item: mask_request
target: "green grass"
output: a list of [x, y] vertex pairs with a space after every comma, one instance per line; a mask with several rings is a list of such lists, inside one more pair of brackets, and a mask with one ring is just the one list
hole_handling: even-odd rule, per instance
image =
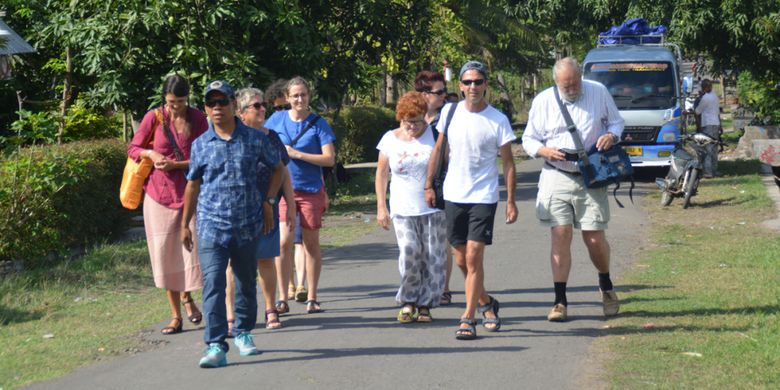
[[[0, 352], [0, 389], [7, 390], [64, 375], [76, 368], [94, 363], [98, 361], [148, 348], [148, 343], [139, 331], [166, 319], [170, 316], [164, 291], [154, 287], [146, 242], [140, 241], [102, 245], [88, 252], [85, 256], [50, 268], [29, 271], [0, 278], [0, 339], [4, 345]], [[373, 174], [345, 184], [337, 198], [333, 200], [321, 233], [323, 250], [344, 245], [377, 228], [373, 214], [367, 224], [363, 212], [375, 212], [376, 203], [373, 191]], [[196, 302], [200, 300], [200, 293], [195, 293]]]
[[659, 196], [648, 197], [646, 206], [651, 222], [650, 235], [632, 271], [620, 279], [619, 285], [623, 285], [621, 316], [611, 321], [596, 344], [596, 350], [606, 351], [604, 381], [614, 388], [780, 388], [780, 324], [778, 311], [780, 307], [780, 234], [761, 227], [761, 222], [776, 213], [758, 174], [756, 162], [721, 163], [721, 168], [728, 176], [703, 182], [691, 208], [683, 211], [679, 198], [665, 209], [660, 206]]

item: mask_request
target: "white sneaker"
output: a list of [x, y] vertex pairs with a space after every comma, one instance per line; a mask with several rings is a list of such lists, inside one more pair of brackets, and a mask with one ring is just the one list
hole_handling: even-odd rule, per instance
[[603, 311], [605, 316], [614, 316], [618, 314], [620, 305], [618, 298], [614, 290], [602, 291], [600, 289], [602, 297]]
[[202, 368], [213, 368], [222, 367], [227, 365], [226, 354], [219, 343], [210, 343], [206, 350], [206, 354], [200, 359], [199, 366]]

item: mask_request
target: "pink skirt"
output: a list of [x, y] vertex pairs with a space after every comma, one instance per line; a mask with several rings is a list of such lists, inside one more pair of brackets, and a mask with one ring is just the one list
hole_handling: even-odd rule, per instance
[[194, 244], [192, 252], [187, 251], [182, 244], [180, 239], [181, 229], [180, 224], [184, 212], [180, 209], [171, 209], [161, 205], [147, 195], [145, 195], [143, 203], [143, 212], [146, 236], [154, 279], [155, 287], [175, 291], [193, 291], [203, 287], [202, 275], [197, 252], [197, 236], [195, 228], [195, 217], [190, 224]]

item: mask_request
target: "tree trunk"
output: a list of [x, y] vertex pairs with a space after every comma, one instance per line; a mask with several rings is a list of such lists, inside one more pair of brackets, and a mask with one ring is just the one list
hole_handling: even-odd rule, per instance
[[385, 91], [386, 97], [386, 102], [391, 104], [395, 102], [397, 98], [396, 85], [396, 81], [394, 76], [390, 73], [386, 73], [386, 81], [385, 83], [386, 87]]
[[57, 143], [61, 145], [63, 136], [65, 123], [65, 119], [69, 107], [71, 103], [71, 92], [72, 63], [71, 51], [70, 47], [66, 47], [66, 73], [63, 85], [63, 94], [61, 106], [60, 125], [57, 137]]
[[514, 107], [507, 87], [503, 75], [499, 73], [497, 76], [498, 85], [500, 89], [500, 94], [499, 98], [505, 115], [509, 118], [510, 122], [514, 121], [513, 120], [514, 114]]
[[380, 102], [380, 106], [385, 107], [387, 103], [387, 96], [386, 92], [387, 88], [387, 73], [386, 68], [383, 72], [383, 75], [382, 79], [381, 77], [379, 98]]

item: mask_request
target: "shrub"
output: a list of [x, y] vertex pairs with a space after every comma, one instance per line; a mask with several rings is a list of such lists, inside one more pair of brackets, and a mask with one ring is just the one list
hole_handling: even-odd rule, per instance
[[7, 149], [14, 148], [20, 145], [22, 146], [34, 144], [44, 144], [56, 142], [58, 127], [57, 119], [52, 112], [44, 111], [35, 113], [25, 110], [18, 111], [20, 118], [12, 123], [10, 129], [12, 134], [10, 137], [0, 139], [2, 148]]
[[129, 224], [130, 212], [122, 208], [118, 200], [118, 189], [126, 156], [126, 146], [118, 140], [78, 142], [61, 145], [38, 146], [26, 148], [0, 162], [0, 256], [0, 260], [20, 260], [28, 266], [41, 266], [46, 256], [52, 253], [65, 253], [69, 247], [89, 244], [113, 237], [122, 232]]
[[335, 123], [332, 121], [333, 113], [326, 114], [327, 119], [333, 128], [337, 137], [338, 161], [343, 164], [377, 161], [378, 154], [376, 146], [382, 136], [387, 130], [395, 128], [399, 125], [395, 119], [395, 114], [392, 110], [376, 106], [357, 106], [355, 107], [346, 107], [342, 109]]
[[63, 141], [70, 141], [94, 139], [117, 137], [121, 134], [121, 126], [114, 115], [107, 115], [100, 111], [93, 108], [87, 108], [84, 104], [82, 100], [77, 100], [75, 104], [70, 108], [66, 117], [63, 137]]
[[778, 86], [780, 83], [776, 80], [772, 80], [766, 77], [757, 77], [746, 71], [740, 73], [737, 82], [737, 88], [740, 104], [750, 109], [760, 117], [768, 117], [772, 123], [780, 123], [780, 89]]

